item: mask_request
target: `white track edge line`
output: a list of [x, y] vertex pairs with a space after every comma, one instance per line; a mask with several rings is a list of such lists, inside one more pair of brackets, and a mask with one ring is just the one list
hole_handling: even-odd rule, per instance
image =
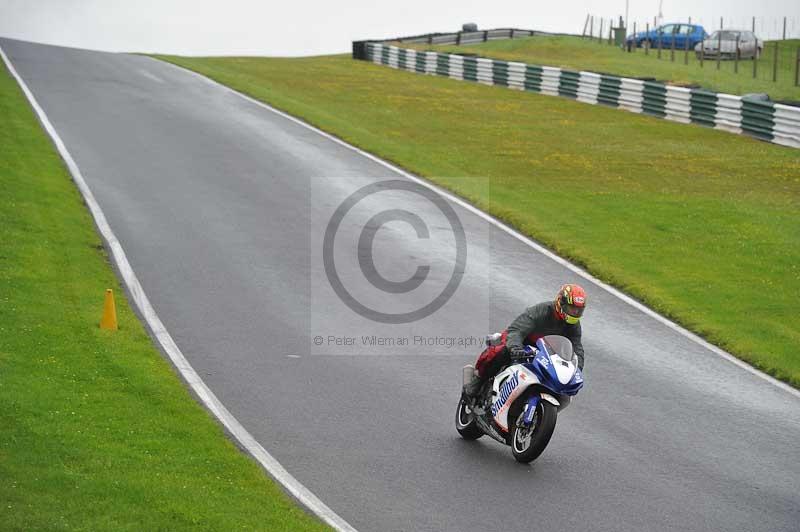
[[132, 268], [121, 245], [108, 224], [104, 214], [65, 145], [30, 90], [0, 45], [0, 56], [24, 93], [67, 166], [87, 205], [101, 234], [111, 251], [120, 273], [138, 309], [161, 346], [184, 379], [206, 407], [224, 426], [243, 448], [257, 460], [263, 468], [297, 500], [330, 526], [339, 531], [356, 532], [355, 528], [338, 515], [295, 478], [271, 455], [266, 451], [217, 398], [193, 368], [178, 347], [151, 305]]
[[317, 133], [342, 146], [347, 148], [417, 183], [430, 189], [485, 220], [552, 260], [593, 283], [607, 292], [661, 323], [676, 332], [742, 369], [754, 375], [800, 399], [800, 391], [789, 385], [757, 369], [660, 314], [556, 254], [487, 213], [470, 204], [464, 200], [422, 178], [414, 175], [302, 120], [190, 69], [166, 61], [150, 58], [191, 74], [206, 82], [220, 87], [252, 103]]

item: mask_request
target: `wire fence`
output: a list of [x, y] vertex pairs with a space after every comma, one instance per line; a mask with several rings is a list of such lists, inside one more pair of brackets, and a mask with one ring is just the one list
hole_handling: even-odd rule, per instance
[[617, 47], [624, 52], [651, 55], [658, 59], [701, 68], [708, 68], [729, 72], [759, 80], [800, 85], [800, 17], [767, 18], [763, 17], [737, 18], [717, 18], [714, 25], [700, 18], [659, 24], [656, 18], [651, 21], [632, 21], [626, 29], [623, 20], [587, 15], [582, 34], [582, 38]]
[[[690, 17], [683, 19], [658, 20], [658, 16], [650, 20], [641, 20], [637, 19], [627, 22], [628, 29], [632, 28], [635, 23], [641, 31], [647, 24], [651, 29], [669, 23], [683, 23], [694, 24], [702, 26], [709, 32], [719, 29], [749, 30], [754, 32], [763, 40], [773, 40], [800, 39], [800, 16], [768, 17], [745, 17], [716, 16], [712, 17]], [[582, 34], [585, 36], [606, 37], [608, 29], [616, 25], [614, 19], [591, 14], [587, 16]]]

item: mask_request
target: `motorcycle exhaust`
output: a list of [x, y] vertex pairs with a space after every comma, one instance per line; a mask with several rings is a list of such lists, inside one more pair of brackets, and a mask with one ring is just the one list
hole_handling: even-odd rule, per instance
[[471, 382], [472, 378], [475, 374], [475, 369], [473, 365], [465, 365], [462, 370], [462, 386], [465, 386]]

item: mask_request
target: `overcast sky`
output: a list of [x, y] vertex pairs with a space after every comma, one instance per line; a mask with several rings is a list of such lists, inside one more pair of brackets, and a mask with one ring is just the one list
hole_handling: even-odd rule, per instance
[[[112, 51], [158, 52], [191, 55], [310, 55], [349, 51], [351, 40], [457, 30], [463, 22], [476, 22], [481, 28], [508, 27], [580, 33], [587, 13], [607, 18], [625, 15], [625, 0], [561, 1], [407, 0], [400, 2], [377, 2], [373, 0], [281, 1], [230, 0], [220, 1], [186, 0], [0, 0], [0, 36], [64, 45]], [[800, 38], [800, 0], [663, 0], [664, 21], [684, 21], [690, 16], [710, 29], [718, 26], [720, 17], [725, 16], [725, 26], [749, 27], [752, 15], [758, 17], [757, 32], [764, 38], [779, 36], [782, 30], [782, 17], [787, 16], [789, 33]], [[629, 26], [636, 20], [641, 24], [658, 14], [658, 0], [630, 0]]]

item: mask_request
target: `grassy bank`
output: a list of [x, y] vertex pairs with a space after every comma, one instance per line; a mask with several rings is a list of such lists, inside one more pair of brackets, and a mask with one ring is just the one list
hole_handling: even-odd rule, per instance
[[[339, 56], [294, 59], [164, 57], [289, 112], [454, 191], [693, 330], [777, 377], [800, 386], [800, 323], [795, 296], [800, 290], [800, 151], [700, 127], [684, 125], [563, 99], [403, 72]], [[483, 195], [485, 179], [491, 180], [491, 196]]]
[[[64, 167], [17, 86], [0, 62], [0, 208], [0, 530], [235, 530], [321, 530], [325, 527], [294, 505], [260, 468], [226, 438], [218, 424], [198, 405], [156, 349], [128, 305], [106, 257], [90, 216]], [[98, 326], [105, 288], [115, 288], [121, 330], [116, 332], [100, 331]]]
[[753, 78], [753, 65], [751, 60], [741, 60], [736, 74], [733, 61], [720, 61], [720, 71], [716, 67], [716, 61], [705, 60], [702, 65], [690, 52], [688, 65], [684, 65], [683, 50], [676, 50], [675, 61], [670, 61], [670, 50], [662, 50], [661, 60], [654, 49], [646, 56], [642, 48], [630, 53], [625, 53], [613, 46], [570, 36], [538, 36], [508, 40], [501, 40], [462, 46], [434, 46], [401, 44], [405, 47], [462, 53], [474, 53], [488, 57], [564, 68], [574, 70], [585, 70], [630, 77], [653, 77], [659, 80], [680, 85], [698, 85], [715, 91], [733, 94], [767, 93], [775, 100], [789, 100], [800, 101], [800, 88], [794, 85], [796, 55], [800, 40], [779, 41], [778, 82], [772, 82], [772, 69], [774, 53], [773, 42], [767, 42], [757, 66], [756, 79]]

